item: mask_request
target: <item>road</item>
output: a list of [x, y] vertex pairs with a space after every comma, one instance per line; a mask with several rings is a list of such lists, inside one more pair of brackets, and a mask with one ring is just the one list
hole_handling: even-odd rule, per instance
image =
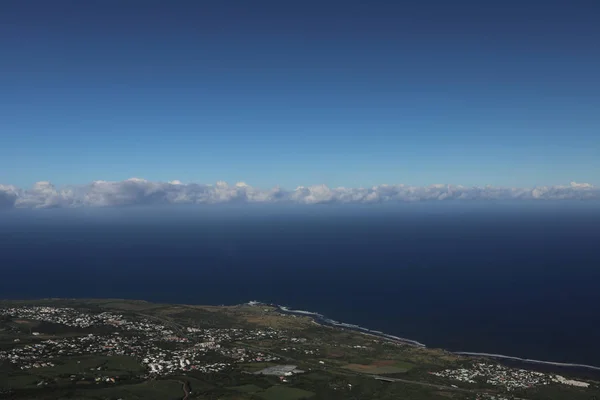
[[186, 382], [182, 381], [179, 381], [182, 383], [182, 387], [184, 394], [184, 398], [183, 396], [182, 400], [188, 400], [189, 398], [190, 392], [188, 388], [188, 384]]
[[474, 393], [478, 392], [474, 390], [455, 387], [425, 382], [419, 381], [415, 381], [397, 378], [384, 377], [376, 375], [367, 375], [377, 380], [389, 382], [399, 382], [413, 384], [418, 384], [418, 385], [431, 387], [444, 390], [458, 391], [462, 392]]
[[167, 317], [160, 317], [155, 315], [147, 314], [140, 312], [134, 312], [137, 314], [144, 317], [158, 321], [170, 327], [181, 337], [189, 337], [183, 326], [175, 322], [171, 319]]
[[[439, 389], [472, 393], [481, 393], [481, 390], [468, 389], [448, 386], [419, 381], [415, 381], [397, 378], [393, 378], [385, 377], [374, 375], [366, 375], [378, 380], [390, 382], [399, 382], [412, 384], [416, 384], [435, 388]], [[527, 400], [527, 399], [516, 397], [512, 397], [516, 400]]]

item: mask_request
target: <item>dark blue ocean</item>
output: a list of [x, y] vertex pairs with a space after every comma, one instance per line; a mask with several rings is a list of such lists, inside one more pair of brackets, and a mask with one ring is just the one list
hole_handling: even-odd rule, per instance
[[442, 202], [380, 206], [328, 206], [288, 207], [235, 205], [231, 206], [57, 210], [13, 210], [0, 212], [0, 298], [85, 297], [110, 297], [197, 304], [231, 304], [257, 300], [318, 312], [334, 319], [420, 341], [429, 346], [452, 350], [495, 353], [543, 360], [600, 365], [600, 204], [580, 202], [446, 203]]

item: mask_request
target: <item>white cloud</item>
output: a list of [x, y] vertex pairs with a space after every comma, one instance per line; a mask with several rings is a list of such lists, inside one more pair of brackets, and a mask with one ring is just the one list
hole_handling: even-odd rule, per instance
[[586, 188], [590, 189], [594, 187], [591, 184], [587, 183], [583, 183], [571, 182], [570, 185], [573, 188]]
[[58, 190], [49, 182], [41, 181], [34, 184], [32, 188], [28, 190], [17, 190], [17, 196], [15, 200], [14, 206], [22, 208], [43, 208], [68, 207], [77, 206], [79, 200], [73, 190], [69, 188]]
[[233, 185], [220, 181], [213, 185], [197, 184], [193, 183], [185, 184], [177, 180], [166, 182], [154, 182], [138, 178], [132, 178], [122, 181], [114, 182], [98, 180], [86, 185], [57, 188], [49, 182], [38, 182], [29, 189], [21, 189], [14, 186], [0, 185], [0, 208], [39, 208], [97, 206], [121, 206], [159, 204], [208, 204], [233, 202], [264, 203], [294, 203], [303, 204], [403, 202], [454, 200], [507, 200], [511, 199], [536, 200], [600, 200], [600, 189], [589, 184], [572, 182], [568, 185], [560, 186], [543, 186], [531, 188], [507, 188], [490, 186], [480, 187], [466, 187], [458, 185], [437, 184], [428, 186], [410, 186], [401, 184], [393, 185], [384, 184], [368, 188], [330, 188], [325, 185], [302, 186], [288, 192], [278, 187], [267, 190], [255, 188], [243, 182], [239, 182]]
[[13, 186], [0, 184], [0, 209], [5, 208], [12, 208], [15, 204], [19, 193], [17, 188]]

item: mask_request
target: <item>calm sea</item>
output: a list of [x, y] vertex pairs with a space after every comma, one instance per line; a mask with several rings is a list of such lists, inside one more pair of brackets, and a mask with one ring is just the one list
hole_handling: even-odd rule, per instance
[[495, 353], [544, 360], [600, 365], [600, 219], [600, 206], [596, 203], [529, 203], [452, 203], [357, 207], [313, 206], [309, 207], [217, 206], [169, 208], [126, 208], [122, 209], [10, 211], [0, 212], [0, 298], [83, 297], [114, 297], [166, 302], [205, 304], [231, 304], [257, 300], [318, 312], [334, 319], [420, 341], [431, 347], [441, 347], [451, 350]]

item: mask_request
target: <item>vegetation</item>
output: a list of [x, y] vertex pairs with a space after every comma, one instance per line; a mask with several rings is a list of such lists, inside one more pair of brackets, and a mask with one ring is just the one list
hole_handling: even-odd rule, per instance
[[[108, 312], [117, 313], [130, 320], [151, 321], [171, 330], [181, 341], [155, 342], [155, 348], [167, 352], [195, 345], [207, 340], [205, 336], [197, 340], [189, 332], [206, 330], [208, 338], [221, 330], [275, 330], [281, 334], [273, 336], [254, 336], [220, 342], [222, 353], [211, 351], [203, 353], [202, 360], [207, 363], [230, 363], [227, 369], [208, 373], [192, 369], [186, 369], [164, 374], [151, 374], [139, 356], [126, 354], [99, 354], [83, 352], [79, 354], [60, 354], [52, 360], [52, 364], [23, 369], [13, 362], [0, 358], [0, 398], [10, 400], [41, 399], [114, 400], [159, 399], [299, 400], [438, 399], [474, 400], [485, 394], [494, 394], [507, 399], [548, 400], [552, 399], [587, 400], [600, 395], [597, 383], [591, 381], [590, 389], [556, 384], [515, 390], [511, 392], [480, 379], [473, 383], [458, 382], [431, 373], [448, 369], [468, 368], [474, 360], [436, 349], [426, 349], [397, 343], [350, 331], [317, 325], [308, 318], [279, 314], [273, 307], [263, 306], [207, 307], [180, 305], [153, 304], [148, 302], [110, 299], [100, 300], [69, 300], [47, 299], [27, 302], [0, 302], [0, 308], [26, 306], [70, 307], [91, 314]], [[15, 348], [34, 348], [38, 345], [69, 340], [77, 341], [90, 335], [102, 338], [116, 337], [144, 342], [138, 338], [139, 332], [125, 330], [111, 324], [74, 327], [54, 322], [0, 315], [0, 354]], [[304, 372], [287, 376], [268, 376], [255, 374], [267, 367], [291, 363]], [[248, 352], [243, 360], [236, 360], [235, 355], [241, 349]], [[262, 360], [268, 355], [277, 357], [277, 361]]]
[[314, 396], [315, 393], [301, 389], [289, 387], [281, 386], [272, 386], [263, 392], [259, 394], [262, 399], [269, 400], [299, 400], [308, 399]]

